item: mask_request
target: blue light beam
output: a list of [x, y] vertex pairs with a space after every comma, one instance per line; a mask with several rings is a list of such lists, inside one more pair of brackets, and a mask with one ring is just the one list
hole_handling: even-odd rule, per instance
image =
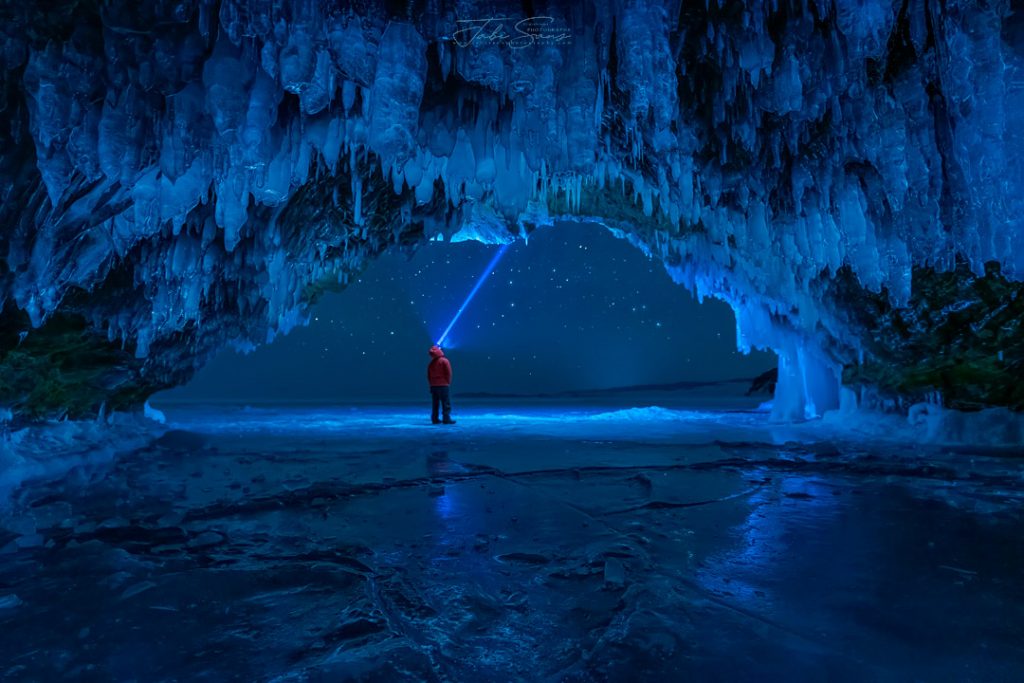
[[488, 264], [473, 288], [454, 316], [442, 335], [436, 342], [438, 346], [442, 346], [442, 344], [456, 323], [494, 269], [510, 245], [504, 243]]

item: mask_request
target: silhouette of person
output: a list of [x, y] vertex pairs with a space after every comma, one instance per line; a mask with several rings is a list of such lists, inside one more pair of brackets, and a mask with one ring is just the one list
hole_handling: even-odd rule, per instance
[[443, 351], [437, 344], [430, 348], [429, 352], [431, 359], [427, 369], [427, 376], [432, 398], [432, 411], [431, 418], [433, 424], [441, 424], [443, 419], [439, 419], [439, 406], [441, 407], [444, 424], [456, 424], [451, 418], [450, 386], [452, 378], [452, 370], [450, 362], [444, 355]]

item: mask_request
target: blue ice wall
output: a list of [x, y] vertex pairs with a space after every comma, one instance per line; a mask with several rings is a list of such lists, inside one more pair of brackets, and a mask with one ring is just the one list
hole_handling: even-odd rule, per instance
[[0, 215], [0, 243], [7, 257], [0, 275], [0, 302], [26, 312], [36, 327], [63, 306], [72, 292], [97, 293], [76, 306], [111, 340], [119, 340], [141, 358], [180, 335], [205, 336], [186, 357], [198, 362], [219, 344], [253, 345], [304, 320], [310, 288], [328, 280], [345, 281], [373, 252], [435, 236], [503, 242], [559, 219], [598, 221], [664, 260], [676, 280], [701, 294], [725, 298], [736, 309], [742, 345], [774, 347], [784, 357], [778, 417], [818, 413], [838, 404], [838, 369], [861, 353], [842, 302], [824, 296], [828, 283], [842, 268], [898, 306], [910, 295], [912, 265], [951, 266], [959, 255], [977, 270], [996, 260], [1011, 279], [1023, 275], [1021, 20], [1008, 2], [843, 0], [799, 2], [535, 2], [527, 14], [521, 4], [427, 1], [356, 5], [296, 1], [200, 0], [193, 2], [115, 2], [48, 13], [32, 7], [5, 7], [1, 173], [9, 188]]

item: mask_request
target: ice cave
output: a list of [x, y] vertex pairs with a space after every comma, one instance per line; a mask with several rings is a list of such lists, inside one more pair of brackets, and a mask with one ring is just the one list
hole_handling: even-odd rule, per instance
[[117, 0], [1, 1], [0, 16], [0, 681], [1024, 681], [1024, 3], [1013, 0]]

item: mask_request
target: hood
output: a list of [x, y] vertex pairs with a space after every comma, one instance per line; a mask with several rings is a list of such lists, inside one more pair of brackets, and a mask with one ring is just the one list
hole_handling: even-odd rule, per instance
[[435, 345], [429, 349], [429, 353], [432, 358], [439, 358], [444, 356], [443, 350], [439, 346]]

